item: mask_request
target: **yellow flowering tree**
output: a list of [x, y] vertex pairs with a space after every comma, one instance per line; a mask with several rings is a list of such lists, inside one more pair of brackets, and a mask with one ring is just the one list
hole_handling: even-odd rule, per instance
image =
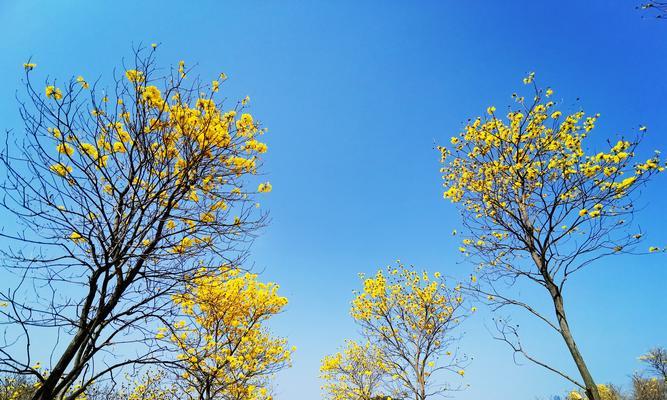
[[7, 376], [0, 379], [0, 400], [29, 400], [34, 392], [34, 385], [29, 382], [25, 377], [15, 377]]
[[325, 357], [322, 361], [320, 369], [320, 377], [325, 382], [322, 388], [326, 393], [328, 398], [332, 400], [346, 400], [350, 399], [371, 400], [379, 396], [378, 390], [380, 390], [387, 377], [387, 368], [383, 365], [381, 351], [379, 347], [368, 342], [361, 344], [348, 339], [345, 347], [342, 351]]
[[[626, 397], [623, 397], [617, 388], [611, 385], [597, 384], [597, 391], [599, 395], [602, 400], [622, 400]], [[586, 393], [579, 391], [572, 391], [567, 395], [566, 400], [581, 400], [586, 398]]]
[[[443, 162], [444, 197], [459, 205], [465, 232], [460, 251], [478, 263], [478, 272], [472, 277], [471, 288], [497, 307], [512, 306], [522, 307], [560, 335], [567, 347], [581, 376], [581, 381], [562, 372], [528, 354], [522, 346], [515, 327], [505, 321], [499, 320], [500, 339], [507, 341], [516, 352], [560, 375], [585, 390], [590, 399], [600, 400], [597, 387], [574, 340], [566, 314], [563, 297], [565, 285], [576, 272], [604, 256], [631, 252], [636, 249], [643, 233], [632, 230], [633, 194], [653, 176], [664, 169], [657, 152], [648, 158], [639, 159], [637, 147], [646, 128], [642, 127], [634, 139], [621, 139], [601, 146], [599, 151], [591, 151], [586, 145], [599, 115], [586, 116], [583, 111], [563, 114], [552, 99], [553, 89], [539, 90], [531, 73], [523, 82], [532, 85], [534, 96], [530, 101], [513, 94], [518, 105], [503, 116], [490, 106], [485, 116], [473, 119], [460, 134], [451, 138], [451, 145], [439, 147]], [[552, 311], [541, 311], [536, 305], [525, 303], [508, 288], [518, 281], [526, 281], [544, 288], [552, 300]], [[651, 246], [649, 252], [663, 250]]]
[[[134, 378], [127, 376], [126, 382], [122, 383], [120, 388], [116, 390], [110, 390], [104, 393], [99, 396], [99, 400], [172, 400], [178, 398], [179, 395], [177, 386], [169, 382], [167, 372], [163, 370], [146, 370], [138, 378]], [[97, 396], [88, 400], [97, 400]]]
[[632, 378], [632, 400], [662, 400], [667, 398], [667, 381], [664, 380], [657, 377], [652, 377], [646, 378], [639, 374], [634, 374]]
[[655, 347], [647, 352], [647, 353], [639, 357], [639, 359], [646, 364], [648, 368], [651, 373], [656, 375], [662, 379], [667, 384], [667, 349], [660, 347]]
[[[8, 139], [0, 157], [4, 173], [2, 205], [16, 216], [17, 223], [4, 230], [1, 236], [13, 242], [3, 250], [7, 268], [20, 276], [18, 288], [0, 294], [0, 299], [10, 306], [0, 309], [7, 325], [15, 327], [6, 338], [0, 363], [0, 371], [30, 376], [40, 382], [34, 399], [74, 399], [94, 381], [101, 382], [116, 370], [138, 363], [160, 362], [155, 351], [140, 346], [155, 338], [150, 329], [151, 321], [163, 320], [173, 306], [170, 297], [183, 279], [199, 267], [195, 259], [205, 256], [218, 262], [234, 262], [245, 255], [249, 241], [265, 220], [265, 215], [257, 210], [255, 194], [272, 190], [270, 183], [255, 178], [267, 147], [261, 139], [264, 130], [247, 110], [248, 98], [228, 105], [219, 97], [224, 74], [209, 84], [189, 77], [191, 70], [182, 62], [170, 70], [157, 68], [155, 47], [136, 51], [131, 62], [109, 88], [90, 83], [80, 76], [67, 82], [48, 82], [45, 88], [35, 87], [32, 76], [38, 70], [33, 62], [25, 64], [27, 100], [21, 102], [21, 114], [25, 123], [25, 135]], [[58, 337], [46, 376], [32, 366], [36, 356], [28, 344], [35, 341], [33, 327], [44, 337]], [[133, 350], [125, 353], [118, 347], [127, 345]]]
[[639, 360], [645, 364], [649, 376], [647, 378], [644, 373], [635, 373], [632, 377], [632, 396], [633, 400], [662, 400], [667, 398], [667, 349], [660, 347], [655, 347], [639, 357]]
[[387, 374], [389, 386], [384, 393], [394, 393], [401, 397], [409, 397], [418, 400], [460, 388], [458, 384], [448, 384], [441, 379], [445, 371], [462, 376], [467, 359], [465, 355], [460, 354], [456, 345], [458, 338], [454, 330], [468, 313], [458, 285], [452, 289], [446, 286], [444, 279], [439, 273], [430, 274], [399, 264], [377, 272], [373, 277], [362, 277], [363, 289], [355, 294], [351, 308], [351, 316], [361, 326], [363, 336], [378, 349], [373, 356], [378, 358], [378, 368]]
[[178, 376], [175, 382], [180, 389], [180, 398], [205, 400], [222, 399], [249, 400], [271, 400], [267, 385], [272, 374], [290, 365], [293, 348], [289, 348], [286, 339], [273, 337], [266, 327], [266, 322], [273, 316], [281, 312], [287, 303], [287, 298], [277, 295], [278, 286], [274, 283], [263, 283], [257, 280], [257, 275], [234, 268], [224, 267], [214, 273], [203, 268], [191, 278], [182, 293], [173, 296], [174, 303], [181, 308], [183, 318], [159, 330], [157, 337], [165, 343], [166, 347], [177, 354], [177, 359], [172, 369]]

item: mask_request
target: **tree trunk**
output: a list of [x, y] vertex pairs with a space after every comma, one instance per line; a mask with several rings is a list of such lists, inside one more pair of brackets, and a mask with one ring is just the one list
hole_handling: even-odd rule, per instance
[[[532, 230], [527, 233], [530, 254], [540, 273], [543, 277], [545, 281], [545, 285], [551, 296], [559, 325], [561, 335], [565, 342], [583, 381], [586, 389], [586, 395], [589, 400], [602, 400], [596, 385], [580, 352], [572, 335], [567, 319], [564, 308], [562, 295], [559, 287], [554, 282], [553, 278], [549, 272], [545, 259], [535, 248], [532, 241]], [[531, 226], [526, 218], [524, 223]]]
[[586, 387], [586, 394], [589, 400], [601, 400], [601, 399], [598, 389], [578, 348], [570, 330], [563, 306], [563, 301], [559, 291], [556, 291], [555, 297], [552, 291], [552, 296], [560, 328], [561, 334], [568, 348]]

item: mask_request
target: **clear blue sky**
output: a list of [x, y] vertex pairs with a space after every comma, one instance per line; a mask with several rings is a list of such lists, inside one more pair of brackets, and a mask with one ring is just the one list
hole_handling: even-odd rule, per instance
[[[62, 79], [74, 75], [107, 77], [134, 44], [160, 42], [160, 63], [198, 62], [200, 75], [213, 77], [223, 70], [231, 77], [225, 87], [231, 99], [251, 95], [253, 113], [269, 127], [270, 154], [265, 166], [275, 190], [264, 204], [271, 209], [272, 222], [255, 244], [252, 259], [265, 278], [279, 282], [291, 303], [273, 327], [298, 347], [293, 368], [278, 376], [277, 399], [310, 400], [319, 398], [318, 361], [357, 332], [347, 313], [358, 272], [370, 272], [397, 259], [457, 277], [467, 277], [471, 267], [461, 261], [450, 233], [459, 218], [453, 206], [442, 199], [435, 142], [443, 142], [462, 127], [467, 118], [482, 113], [488, 105], [505, 106], [527, 72], [536, 71], [540, 83], [555, 87], [557, 98], [573, 103], [578, 96], [584, 109], [602, 114], [596, 136], [634, 132], [640, 123], [650, 127], [645, 149], [667, 149], [667, 22], [641, 18], [634, 1], [284, 1], [63, 1], [1, 0], [0, 5], [0, 34], [4, 41], [0, 63], [0, 128], [21, 129], [15, 100], [24, 61], [31, 55], [41, 71]], [[635, 358], [652, 345], [667, 345], [665, 256], [612, 258], [593, 266], [576, 278], [567, 294], [574, 332], [597, 380], [628, 384], [628, 375], [641, 366]], [[565, 392], [569, 384], [533, 366], [515, 366], [508, 349], [488, 335], [489, 316], [483, 311], [465, 324], [464, 350], [476, 358], [462, 382], [472, 385], [466, 392], [453, 394], [456, 399], [530, 399]], [[667, 180], [662, 176], [642, 193], [641, 202], [645, 206], [640, 222], [651, 244], [666, 245], [664, 202]], [[533, 332], [527, 342], [539, 354], [571, 370], [570, 362], [558, 337], [546, 337], [525, 320], [524, 327]]]

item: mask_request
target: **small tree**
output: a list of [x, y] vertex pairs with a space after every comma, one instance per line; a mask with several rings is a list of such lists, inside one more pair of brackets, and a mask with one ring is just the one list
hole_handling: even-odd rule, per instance
[[286, 339], [271, 336], [265, 325], [270, 318], [280, 312], [287, 303], [287, 299], [278, 295], [278, 284], [258, 282], [257, 275], [224, 267], [216, 273], [203, 269], [190, 279], [183, 292], [174, 296], [174, 301], [182, 310], [184, 318], [160, 330], [157, 338], [164, 340], [171, 351], [177, 353], [177, 360], [170, 369], [176, 373], [175, 383], [179, 388], [179, 398], [205, 400], [223, 399], [234, 400], [270, 400], [267, 384], [271, 375], [289, 365], [293, 349], [288, 348]]
[[29, 400], [32, 396], [35, 390], [34, 383], [30, 382], [26, 377], [18, 375], [13, 376], [5, 376], [0, 381], [0, 400]]
[[[170, 296], [198, 266], [194, 260], [203, 256], [221, 261], [237, 262], [244, 257], [247, 241], [266, 218], [255, 211], [254, 193], [271, 190], [268, 183], [249, 185], [248, 177], [256, 173], [266, 145], [258, 140], [263, 131], [245, 110], [246, 99], [227, 108], [217, 97], [224, 76], [208, 85], [196, 79], [187, 84], [185, 63], [165, 72], [157, 69], [154, 49], [136, 51], [133, 61], [110, 88], [102, 88], [79, 77], [61, 85], [48, 80], [45, 87], [35, 87], [31, 78], [36, 64], [25, 63], [27, 100], [20, 108], [27, 132], [14, 143], [10, 134], [0, 158], [5, 175], [1, 205], [17, 218], [16, 230], [6, 229], [0, 235], [13, 243], [2, 251], [6, 268], [17, 275], [17, 288], [1, 293], [3, 324], [8, 327], [0, 351], [0, 372], [27, 376], [38, 381], [34, 400], [74, 399], [95, 381], [99, 382], [126, 367], [160, 362], [159, 354], [144, 345], [154, 339], [153, 321], [165, 321], [173, 309]], [[55, 339], [48, 372], [34, 367], [36, 336]]]
[[[610, 385], [598, 384], [597, 386], [598, 392], [602, 400], [624, 400], [625, 398], [617, 387]], [[583, 399], [586, 394], [579, 391], [571, 391], [566, 398], [566, 400], [579, 400]]]
[[345, 400], [349, 399], [368, 400], [377, 400], [383, 397], [378, 392], [385, 380], [387, 371], [382, 362], [381, 349], [369, 342], [361, 344], [348, 339], [345, 347], [342, 351], [324, 358], [320, 369], [321, 377], [325, 382], [323, 388], [331, 400]]
[[632, 400], [663, 400], [667, 399], [667, 382], [657, 377], [646, 378], [639, 374], [634, 374], [632, 378]]
[[454, 346], [459, 338], [452, 333], [467, 313], [458, 286], [454, 289], [448, 288], [439, 273], [430, 275], [426, 272], [420, 273], [399, 263], [396, 267], [388, 267], [386, 272], [378, 271], [374, 277], [362, 277], [363, 288], [352, 301], [351, 315], [361, 327], [363, 336], [376, 347], [380, 370], [386, 371], [392, 386], [386, 392], [417, 400], [423, 400], [431, 396], [457, 389], [461, 385], [450, 385], [439, 380], [441, 372], [450, 372], [463, 376], [466, 359]]
[[116, 382], [112, 385], [102, 387], [96, 386], [88, 391], [82, 398], [82, 400], [172, 400], [177, 398], [177, 391], [175, 385], [167, 379], [165, 370], [147, 369], [126, 374], [125, 380]]
[[653, 374], [657, 375], [667, 382], [667, 349], [660, 347], [655, 347], [646, 353], [638, 358], [646, 364], [648, 365], [649, 371]]
[[[581, 382], [528, 353], [520, 342], [516, 327], [503, 320], [498, 320], [499, 338], [510, 344], [515, 352], [521, 354], [531, 361], [556, 373], [585, 390], [590, 400], [601, 400], [597, 386], [575, 341], [565, 309], [565, 285], [578, 271], [605, 256], [632, 252], [642, 236], [641, 232], [631, 230], [634, 207], [633, 194], [656, 173], [663, 170], [657, 154], [644, 161], [636, 161], [636, 149], [641, 139], [641, 133], [633, 140], [620, 139], [603, 151], [588, 153], [584, 144], [595, 125], [598, 115], [586, 117], [582, 110], [566, 116], [555, 108], [556, 104], [551, 98], [553, 91], [538, 89], [531, 73], [523, 82], [534, 86], [534, 96], [531, 102], [514, 94], [519, 107], [508, 112], [504, 121], [493, 106], [487, 109], [487, 115], [472, 120], [459, 135], [451, 138], [451, 147], [439, 147], [442, 155], [445, 198], [459, 204], [466, 233], [460, 251], [472, 257], [478, 264], [480, 280], [473, 276], [470, 288], [496, 307], [515, 306], [523, 308], [561, 336], [581, 376]], [[544, 312], [513, 294], [509, 287], [520, 281], [524, 281], [545, 289], [553, 306], [552, 312]], [[650, 252], [661, 250], [651, 246]]]

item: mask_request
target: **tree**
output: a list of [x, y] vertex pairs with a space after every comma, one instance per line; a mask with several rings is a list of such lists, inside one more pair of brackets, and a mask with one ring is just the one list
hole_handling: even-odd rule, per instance
[[661, 377], [667, 384], [667, 349], [660, 347], [655, 347], [647, 352], [647, 353], [639, 357], [639, 359], [648, 365], [650, 372]]
[[109, 392], [104, 396], [100, 397], [100, 400], [169, 400], [177, 398], [178, 392], [177, 387], [169, 381], [165, 370], [146, 370], [136, 379], [132, 379], [128, 376], [125, 382], [121, 386], [119, 390]]
[[632, 376], [632, 400], [663, 400], [667, 399], [667, 382], [656, 377], [646, 378], [637, 373]]
[[13, 376], [5, 376], [0, 381], [0, 400], [29, 400], [34, 392], [34, 385], [22, 376], [15, 377]]
[[278, 284], [258, 282], [256, 275], [235, 268], [221, 267], [219, 271], [213, 274], [205, 268], [200, 270], [188, 282], [183, 292], [174, 296], [174, 301], [182, 310], [184, 318], [162, 328], [158, 334], [177, 355], [177, 361], [171, 369], [177, 374], [176, 385], [179, 389], [179, 398], [205, 400], [223, 399], [236, 400], [271, 400], [267, 385], [269, 376], [289, 365], [293, 348], [288, 348], [286, 339], [272, 337], [265, 325], [270, 318], [280, 312], [287, 303], [287, 298], [277, 295]]
[[[498, 320], [499, 338], [510, 344], [517, 355], [521, 354], [531, 361], [556, 373], [585, 390], [589, 399], [600, 400], [598, 389], [575, 341], [565, 309], [565, 285], [578, 271], [605, 256], [632, 252], [642, 236], [641, 232], [631, 230], [634, 207], [633, 194], [656, 173], [663, 170], [658, 153], [644, 161], [637, 161], [636, 149], [646, 128], [641, 126], [638, 136], [630, 141], [622, 138], [604, 151], [587, 153], [584, 144], [595, 125], [598, 114], [586, 117], [582, 110], [566, 116], [555, 108], [552, 89], [543, 90], [536, 87], [532, 72], [523, 82], [534, 87], [534, 97], [532, 102], [513, 94], [518, 105], [517, 109], [508, 111], [506, 121], [490, 106], [486, 116], [472, 120], [459, 135], [451, 138], [451, 147], [439, 147], [442, 157], [445, 198], [460, 205], [465, 234], [460, 251], [477, 261], [480, 279], [473, 275], [470, 287], [497, 309], [507, 306], [521, 307], [561, 336], [581, 376], [581, 382], [526, 352], [519, 339], [517, 328], [506, 321]], [[552, 312], [538, 310], [538, 306], [526, 302], [509, 290], [515, 283], [524, 281], [546, 290], [553, 306]], [[658, 247], [649, 247], [650, 252], [660, 251]]]
[[437, 381], [441, 372], [450, 372], [463, 376], [467, 358], [454, 347], [458, 337], [453, 335], [453, 331], [467, 314], [458, 285], [453, 289], [448, 288], [439, 273], [430, 275], [426, 272], [420, 273], [399, 263], [396, 267], [388, 267], [386, 273], [381, 270], [372, 277], [367, 278], [362, 275], [363, 290], [357, 293], [352, 303], [351, 315], [361, 327], [363, 336], [377, 347], [376, 354], [380, 370], [384, 370], [392, 383], [386, 391], [399, 397], [420, 400], [456, 389], [460, 386]]
[[345, 347], [342, 351], [324, 358], [320, 369], [321, 377], [325, 382], [323, 388], [331, 400], [346, 400], [350, 399], [367, 400], [373, 400], [379, 397], [385, 398], [377, 393], [381, 387], [388, 371], [384, 368], [382, 361], [381, 348], [368, 342], [361, 344], [348, 339]]
[[[44, 89], [35, 86], [31, 78], [36, 65], [28, 61], [24, 66], [27, 101], [21, 102], [20, 112], [25, 124], [25, 137], [8, 135], [0, 160], [4, 170], [2, 206], [17, 218], [16, 231], [5, 230], [0, 235], [13, 242], [2, 251], [7, 269], [16, 275], [17, 287], [0, 294], [5, 307], [0, 310], [7, 328], [0, 351], [0, 372], [30, 377], [38, 381], [34, 399], [74, 399], [93, 382], [100, 382], [127, 366], [138, 366], [161, 362], [158, 352], [145, 345], [154, 339], [154, 324], [166, 321], [174, 309], [170, 297], [180, 287], [184, 277], [197, 269], [200, 258], [236, 263], [243, 258], [256, 229], [264, 225], [265, 215], [256, 211], [254, 193], [270, 191], [270, 183], [252, 183], [267, 146], [258, 139], [264, 131], [246, 110], [247, 99], [228, 107], [217, 97], [224, 74], [208, 86], [197, 79], [188, 84], [185, 62], [163, 74], [155, 63], [156, 45], [136, 51], [132, 63], [109, 90], [90, 83], [80, 76], [61, 85], [48, 80]], [[55, 338], [47, 374], [33, 366], [35, 337]]]
[[[598, 384], [597, 387], [599, 395], [602, 400], [622, 400], [625, 398], [617, 387], [610, 385]], [[578, 391], [571, 391], [566, 398], [566, 400], [579, 400], [583, 399], [586, 394]]]

